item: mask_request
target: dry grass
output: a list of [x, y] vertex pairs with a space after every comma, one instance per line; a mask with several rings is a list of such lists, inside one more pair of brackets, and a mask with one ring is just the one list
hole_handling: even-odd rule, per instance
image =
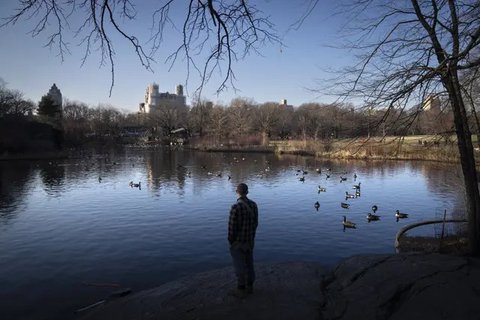
[[296, 140], [282, 141], [272, 141], [271, 144], [280, 153], [296, 153], [305, 152], [314, 154], [319, 157], [326, 158], [349, 159], [373, 159], [386, 160], [390, 159], [411, 160], [428, 160], [454, 162], [459, 162], [459, 155], [457, 146], [453, 139], [439, 141], [438, 137], [430, 136], [413, 136], [403, 138], [393, 137], [389, 137], [382, 139], [346, 139], [319, 141], [300, 141]]
[[401, 238], [399, 243], [400, 245], [398, 249], [401, 253], [410, 252], [439, 253], [453, 254], [458, 255], [464, 255], [468, 254], [468, 241], [466, 237], [462, 236], [454, 235], [450, 235], [442, 239], [435, 237], [410, 237], [406, 236]]

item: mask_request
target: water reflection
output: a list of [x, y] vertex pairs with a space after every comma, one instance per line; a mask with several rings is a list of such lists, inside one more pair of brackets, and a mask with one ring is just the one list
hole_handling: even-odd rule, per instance
[[49, 163], [44, 163], [40, 165], [40, 175], [42, 182], [44, 186], [44, 190], [51, 196], [55, 197], [59, 197], [64, 190], [65, 169], [64, 165], [62, 165], [57, 162], [47, 162]]
[[[412, 222], [434, 218], [446, 209], [449, 215], [465, 211], [457, 166], [437, 163], [396, 161], [336, 161], [289, 155], [246, 153], [212, 153], [183, 150], [123, 148], [115, 149], [87, 150], [76, 152], [72, 158], [49, 162], [0, 162], [0, 220], [3, 224], [0, 234], [0, 297], [0, 310], [7, 310], [12, 319], [43, 318], [30, 315], [18, 304], [8, 303], [17, 300], [32, 306], [31, 310], [49, 315], [55, 314], [59, 304], [69, 311], [104, 298], [78, 289], [79, 283], [92, 280], [117, 282], [141, 290], [183, 275], [231, 264], [225, 237], [229, 206], [235, 201], [235, 186], [240, 182], [248, 182], [252, 198], [260, 205], [260, 219], [256, 257], [258, 261], [315, 260], [329, 266], [345, 256], [363, 253], [393, 253], [393, 238], [399, 228]], [[376, 204], [380, 220], [370, 223], [366, 216]], [[357, 228], [343, 231], [342, 216], [355, 223]], [[409, 218], [396, 222], [394, 211], [409, 212]], [[141, 182], [141, 188], [129, 187], [129, 181]], [[353, 190], [354, 185], [361, 185], [361, 197]], [[349, 209], [341, 208], [344, 202]]]
[[161, 190], [164, 187], [171, 186], [171, 182], [180, 192], [184, 189], [187, 176], [192, 169], [192, 164], [190, 161], [190, 153], [186, 152], [181, 152], [181, 153], [168, 149], [166, 150], [154, 150], [147, 152], [146, 157], [147, 178], [150, 185], [150, 189], [154, 192]]
[[19, 212], [19, 208], [23, 205], [31, 183], [32, 177], [34, 173], [31, 163], [22, 161], [13, 162], [11, 161], [0, 161], [0, 223], [6, 223], [17, 216]]

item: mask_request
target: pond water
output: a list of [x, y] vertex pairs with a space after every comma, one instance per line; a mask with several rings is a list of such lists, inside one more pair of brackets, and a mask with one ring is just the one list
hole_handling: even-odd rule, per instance
[[[328, 267], [353, 254], [394, 253], [394, 236], [401, 226], [418, 221], [442, 217], [444, 212], [457, 218], [463, 214], [464, 206], [459, 166], [431, 162], [377, 161], [326, 161], [309, 157], [248, 153], [208, 153], [178, 150], [126, 148], [111, 150], [77, 152], [69, 159], [50, 161], [0, 161], [0, 313], [2, 319], [72, 319], [74, 310], [103, 299], [115, 288], [92, 284], [105, 284], [131, 288], [135, 291], [150, 288], [192, 273], [231, 265], [226, 238], [229, 207], [237, 200], [234, 191], [238, 182], [246, 182], [250, 188], [250, 197], [260, 206], [255, 256], [256, 262], [317, 261]], [[368, 223], [365, 217], [375, 203], [378, 207], [379, 221]], [[345, 201], [345, 192], [355, 193], [352, 186], [361, 182], [360, 197]], [[343, 215], [357, 224], [357, 228], [344, 230], [342, 223]], [[409, 218], [397, 222], [393, 214], [397, 209], [410, 214]], [[418, 232], [431, 235], [438, 231], [431, 227]], [[130, 181], [141, 182], [141, 188], [128, 186]], [[340, 202], [349, 202], [350, 209], [341, 208]], [[304, 174], [298, 170], [308, 171], [303, 182], [299, 178]], [[313, 205], [317, 200], [321, 204], [317, 211]], [[317, 193], [320, 184], [327, 192]], [[340, 176], [348, 178], [341, 182]]]

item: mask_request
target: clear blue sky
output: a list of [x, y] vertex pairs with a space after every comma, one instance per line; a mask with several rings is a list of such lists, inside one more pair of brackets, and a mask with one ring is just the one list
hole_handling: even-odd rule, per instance
[[[0, 29], [0, 78], [6, 81], [8, 89], [17, 89], [24, 93], [25, 97], [38, 102], [42, 95], [46, 94], [52, 84], [56, 83], [65, 98], [86, 103], [92, 106], [107, 104], [126, 111], [137, 111], [139, 102], [143, 102], [145, 89], [148, 84], [154, 82], [158, 83], [161, 91], [174, 92], [176, 84], [184, 84], [186, 79], [186, 67], [180, 60], [171, 71], [164, 61], [165, 57], [172, 52], [180, 39], [176, 36], [166, 37], [162, 51], [155, 56], [156, 62], [153, 66], [154, 72], [146, 71], [141, 65], [131, 48], [123, 42], [116, 41], [116, 76], [112, 96], [109, 97], [110, 79], [109, 66], [99, 67], [100, 58], [94, 51], [85, 65], [81, 66], [81, 57], [83, 52], [77, 45], [78, 40], [73, 39], [68, 33], [71, 54], [65, 56], [63, 63], [55, 50], [44, 46], [46, 42], [46, 34], [33, 38], [27, 33], [32, 27], [31, 22], [21, 21], [15, 25]], [[205, 87], [202, 96], [215, 102], [229, 103], [234, 97], [245, 97], [254, 99], [258, 103], [287, 99], [289, 104], [296, 106], [306, 102], [331, 102], [334, 98], [313, 94], [305, 88], [315, 88], [315, 80], [326, 77], [322, 70], [326, 68], [335, 67], [347, 62], [346, 52], [326, 47], [338, 40], [339, 23], [333, 14], [336, 0], [321, 1], [313, 13], [305, 22], [299, 30], [286, 31], [303, 13], [308, 0], [288, 1], [264, 0], [255, 0], [258, 7], [268, 14], [282, 37], [285, 47], [277, 45], [263, 47], [261, 51], [263, 56], [251, 55], [233, 66], [236, 77], [235, 85], [240, 90], [236, 92], [231, 89], [216, 96], [215, 91], [221, 78], [216, 77]], [[131, 32], [148, 39], [151, 12], [158, 0], [139, 0], [137, 9], [139, 13], [137, 21], [131, 28]], [[1, 0], [0, 5], [0, 14], [3, 18], [16, 7], [18, 0]], [[193, 74], [187, 92], [192, 94], [199, 80]], [[171, 12], [174, 18], [185, 12]], [[192, 96], [187, 96], [187, 102], [191, 101]]]

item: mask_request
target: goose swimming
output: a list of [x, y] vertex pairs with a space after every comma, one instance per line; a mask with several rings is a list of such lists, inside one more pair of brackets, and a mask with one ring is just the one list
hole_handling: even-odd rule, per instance
[[395, 217], [398, 219], [408, 218], [408, 214], [404, 213], [402, 213], [398, 210], [396, 210]]
[[373, 214], [369, 213], [368, 213], [366, 217], [367, 217], [368, 222], [372, 221], [376, 221], [380, 220], [380, 216], [378, 215]]
[[345, 228], [356, 228], [356, 224], [352, 222], [347, 220], [345, 215], [344, 217], [343, 215], [343, 221], [342, 223]]
[[342, 202], [341, 203], [341, 207], [347, 209], [349, 208], [350, 204]]
[[132, 182], [131, 180], [129, 185], [133, 188], [133, 187], [138, 188], [142, 187], [141, 186], [141, 182], [140, 181], [137, 185], [137, 183], [133, 183], [133, 180]]
[[346, 196], [346, 199], [352, 198], [352, 199], [356, 197], [354, 194], [351, 194], [347, 192], [345, 192]]

